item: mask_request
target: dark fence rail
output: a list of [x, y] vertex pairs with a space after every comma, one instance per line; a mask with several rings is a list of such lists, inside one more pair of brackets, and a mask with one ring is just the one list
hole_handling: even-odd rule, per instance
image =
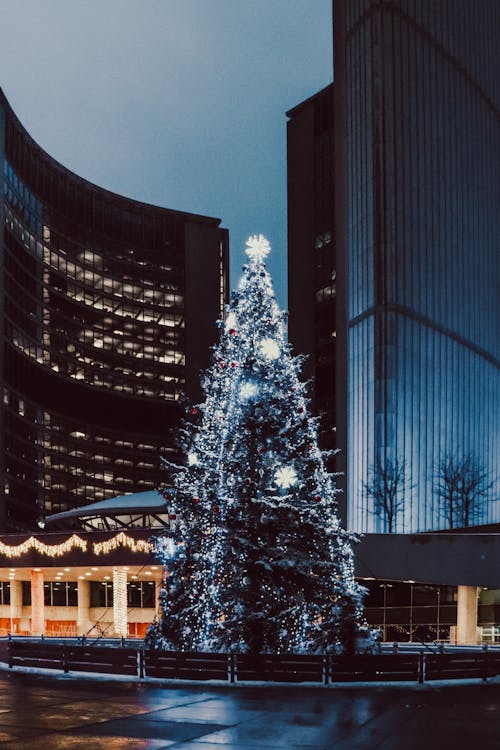
[[231, 661], [228, 654], [188, 652], [160, 652], [144, 650], [143, 654], [145, 674], [149, 677], [155, 677], [169, 679], [209, 680], [213, 679], [226, 681], [230, 677]]
[[314, 682], [325, 683], [327, 674], [327, 657], [319, 655], [315, 656], [287, 654], [281, 655], [274, 655], [270, 654], [256, 655], [241, 654], [234, 656], [235, 666], [235, 678], [239, 681], [305, 682]]
[[423, 652], [408, 654], [359, 654], [351, 656], [321, 655], [314, 656], [287, 654], [279, 655], [218, 654], [212, 653], [162, 652], [126, 647], [93, 646], [12, 640], [0, 642], [0, 660], [12, 667], [34, 667], [65, 671], [90, 672], [151, 678], [197, 680], [215, 680], [227, 682], [265, 682], [329, 684], [347, 682], [372, 682], [403, 681], [420, 682], [469, 678], [485, 680], [500, 674], [500, 651], [490, 650], [444, 654]]
[[349, 682], [360, 681], [364, 682], [379, 681], [421, 681], [421, 671], [423, 654], [389, 654], [385, 655], [359, 654], [352, 656], [331, 656], [329, 660], [329, 669], [328, 682]]

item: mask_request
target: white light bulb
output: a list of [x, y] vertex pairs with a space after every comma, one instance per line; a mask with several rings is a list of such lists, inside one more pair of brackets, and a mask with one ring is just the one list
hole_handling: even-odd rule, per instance
[[255, 383], [249, 382], [245, 382], [241, 384], [239, 391], [239, 395], [241, 400], [248, 400], [252, 398], [258, 394], [258, 387]]
[[287, 489], [297, 483], [297, 476], [294, 467], [281, 467], [276, 471], [275, 476], [275, 482], [277, 486], [283, 489]]
[[236, 324], [236, 318], [235, 314], [231, 310], [228, 314], [225, 321], [225, 330], [226, 332], [230, 330], [231, 329], [235, 328]]
[[[172, 538], [168, 537], [164, 537], [159, 540], [158, 548], [161, 552], [164, 559], [171, 559], [176, 555], [177, 551], [177, 546]], [[147, 574], [150, 574], [149, 570]]]
[[265, 359], [270, 360], [274, 360], [280, 358], [280, 349], [278, 344], [275, 339], [270, 338], [266, 338], [261, 340], [260, 345], [259, 345], [261, 354]]
[[250, 259], [256, 262], [263, 260], [269, 253], [271, 249], [269, 241], [261, 234], [257, 235], [254, 235], [248, 238], [246, 242], [246, 248], [245, 252]]
[[196, 453], [192, 452], [190, 452], [187, 457], [188, 463], [189, 466], [193, 466], [198, 465], [198, 458]]

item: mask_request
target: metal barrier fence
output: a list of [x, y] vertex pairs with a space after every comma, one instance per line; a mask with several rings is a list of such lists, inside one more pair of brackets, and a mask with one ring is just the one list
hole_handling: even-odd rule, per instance
[[484, 681], [500, 674], [500, 651], [488, 650], [454, 653], [433, 653], [361, 654], [342, 656], [328, 654], [315, 656], [287, 654], [277, 655], [266, 654], [262, 655], [173, 652], [159, 652], [127, 647], [92, 646], [69, 644], [51, 644], [46, 641], [22, 641], [13, 640], [0, 642], [0, 659], [11, 667], [34, 667], [72, 672], [92, 672], [148, 678], [199, 680], [215, 680], [227, 682], [255, 682], [308, 683], [328, 685], [334, 683], [405, 681], [424, 683], [431, 680], [480, 679]]

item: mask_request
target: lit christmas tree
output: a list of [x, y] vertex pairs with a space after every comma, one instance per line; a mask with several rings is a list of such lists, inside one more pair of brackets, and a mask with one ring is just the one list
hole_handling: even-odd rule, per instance
[[148, 641], [157, 647], [176, 650], [314, 653], [328, 651], [346, 652], [354, 649], [356, 633], [362, 630], [362, 590], [353, 578], [352, 537], [339, 526], [336, 511], [336, 491], [333, 478], [325, 469], [325, 455], [318, 449], [316, 420], [307, 415], [306, 386], [299, 381], [300, 359], [292, 357], [285, 336], [285, 316], [276, 303], [265, 260], [271, 246], [262, 235], [249, 238], [246, 251], [249, 259], [236, 292], [232, 295], [211, 367], [203, 380], [205, 402], [191, 409], [180, 436], [187, 465], [173, 468], [175, 530], [155, 541], [158, 555], [170, 571], [160, 598], [161, 618], [148, 633]]

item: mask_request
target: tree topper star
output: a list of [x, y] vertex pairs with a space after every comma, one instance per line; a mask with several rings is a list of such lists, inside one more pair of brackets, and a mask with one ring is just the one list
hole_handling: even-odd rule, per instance
[[246, 253], [249, 258], [255, 262], [258, 262], [264, 260], [270, 252], [271, 248], [269, 241], [261, 234], [257, 235], [251, 235], [246, 242]]

